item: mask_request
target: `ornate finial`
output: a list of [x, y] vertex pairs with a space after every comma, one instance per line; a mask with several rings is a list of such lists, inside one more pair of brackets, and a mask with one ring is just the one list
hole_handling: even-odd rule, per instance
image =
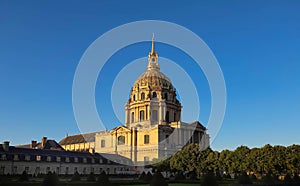
[[153, 32], [152, 41], [152, 46], [151, 53], [152, 55], [155, 54], [154, 43], [154, 34]]

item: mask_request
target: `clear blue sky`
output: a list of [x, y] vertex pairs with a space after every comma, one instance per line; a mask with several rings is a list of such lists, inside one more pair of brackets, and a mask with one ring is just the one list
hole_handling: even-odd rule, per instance
[[[72, 86], [73, 78], [76, 68], [83, 53], [92, 42], [107, 31], [119, 25], [138, 20], [163, 20], [173, 22], [188, 28], [194, 32], [206, 42], [215, 55], [222, 69], [225, 78], [227, 89], [227, 109], [223, 125], [216, 139], [212, 144], [212, 148], [217, 150], [232, 149], [241, 145], [255, 146], [259, 147], [267, 143], [273, 144], [288, 145], [300, 142], [300, 78], [299, 74], [300, 64], [300, 1], [292, 1], [183, 1], [179, 3], [172, 1], [75, 1], [8, 1], [0, 0], [0, 141], [9, 140], [13, 144], [29, 143], [31, 139], [40, 140], [43, 135], [59, 141], [68, 133], [73, 134], [79, 133], [73, 113], [72, 106]], [[123, 49], [111, 58], [100, 74], [98, 81], [107, 80], [104, 87], [97, 87], [96, 93], [103, 91], [108, 95], [115, 77], [122, 66], [137, 58], [146, 57], [150, 48], [149, 43], [141, 43]], [[162, 44], [157, 44], [157, 49], [160, 54], [175, 61], [192, 76], [200, 71], [181, 62], [189, 58], [175, 49]], [[197, 90], [201, 92], [201, 115], [199, 119], [205, 125], [209, 113], [210, 99], [207, 84], [204, 80], [202, 85], [197, 85]], [[110, 128], [120, 124], [110, 109], [104, 110], [106, 116], [104, 120]], [[96, 96], [97, 103], [103, 101], [102, 97]], [[129, 95], [130, 86], [123, 94]], [[125, 103], [119, 106], [123, 108]]]

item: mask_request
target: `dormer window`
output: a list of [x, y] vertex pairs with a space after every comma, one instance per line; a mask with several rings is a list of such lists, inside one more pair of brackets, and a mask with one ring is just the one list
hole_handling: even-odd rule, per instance
[[41, 156], [37, 155], [39, 156], [36, 156], [36, 161], [41, 161]]
[[51, 156], [47, 156], [47, 161], [51, 161]]

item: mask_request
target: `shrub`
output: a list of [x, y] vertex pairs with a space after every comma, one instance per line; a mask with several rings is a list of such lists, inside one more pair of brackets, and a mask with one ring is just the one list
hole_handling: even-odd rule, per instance
[[220, 180], [224, 179], [223, 178], [219, 170], [217, 171], [216, 172], [216, 179], [220, 181]]
[[275, 179], [269, 172], [267, 175], [262, 178], [262, 179], [265, 184], [269, 184], [270, 185], [274, 184], [275, 180]]
[[97, 185], [100, 186], [111, 186], [112, 185], [108, 178], [108, 177], [104, 171], [98, 176], [97, 181]]
[[257, 180], [257, 178], [255, 174], [251, 174], [250, 177], [251, 180], [253, 181]]
[[238, 183], [241, 184], [252, 184], [252, 182], [249, 176], [244, 172], [242, 172], [241, 175], [238, 176]]
[[284, 178], [284, 182], [287, 183], [291, 183], [293, 180], [291, 174], [287, 173]]
[[189, 173], [189, 179], [192, 180], [196, 180], [197, 179], [197, 175], [195, 171], [193, 171]]
[[145, 177], [144, 181], [148, 183], [150, 183], [150, 181], [151, 181], [153, 176], [152, 175], [150, 172], [148, 172]]
[[185, 180], [186, 179], [182, 172], [178, 172], [180, 173], [176, 173], [175, 178], [174, 178], [176, 181], [181, 180]]
[[140, 182], [141, 181], [144, 181], [146, 176], [146, 174], [147, 173], [143, 172], [142, 173], [139, 177]]
[[28, 176], [26, 171], [24, 170], [20, 177], [19, 176], [19, 181], [23, 182], [28, 181], [29, 181]]
[[296, 183], [300, 183], [300, 178], [298, 174], [294, 174], [293, 181]]
[[93, 172], [90, 172], [90, 173], [87, 178], [87, 181], [92, 182], [96, 181], [96, 180], [95, 176]]
[[78, 172], [76, 171], [73, 176], [72, 175], [71, 181], [80, 181], [81, 179], [81, 178]]
[[206, 174], [205, 175], [201, 184], [201, 186], [218, 186], [217, 180], [213, 173], [211, 172]]
[[168, 186], [168, 184], [165, 180], [164, 178], [160, 172], [156, 172], [153, 176], [151, 182], [150, 181], [150, 186]]
[[41, 185], [46, 186], [57, 186], [59, 182], [58, 176], [54, 173], [48, 172], [48, 173], [45, 177], [43, 181], [43, 184]]

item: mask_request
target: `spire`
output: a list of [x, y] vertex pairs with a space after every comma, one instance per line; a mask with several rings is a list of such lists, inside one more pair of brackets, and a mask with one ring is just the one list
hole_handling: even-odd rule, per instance
[[154, 41], [154, 32], [152, 38], [152, 43], [151, 52], [149, 52], [148, 59], [148, 61], [147, 70], [151, 70], [155, 69], [156, 70], [160, 70], [160, 68], [158, 64], [158, 54], [159, 53], [155, 52]]
[[154, 55], [155, 54], [154, 41], [154, 34], [153, 32], [152, 40], [152, 44], [151, 55]]

